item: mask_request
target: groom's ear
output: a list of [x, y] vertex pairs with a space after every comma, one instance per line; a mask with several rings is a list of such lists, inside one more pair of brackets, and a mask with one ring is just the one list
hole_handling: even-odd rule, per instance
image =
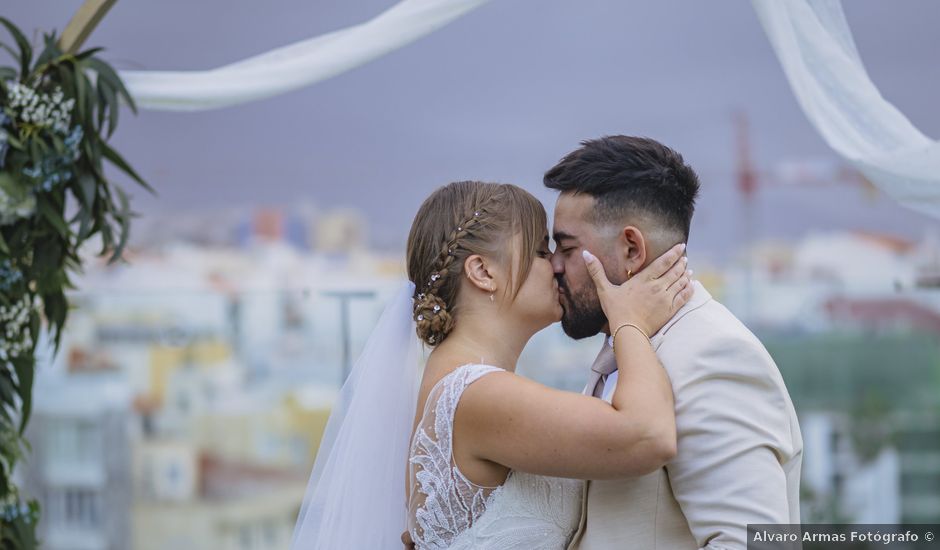
[[628, 272], [636, 273], [642, 269], [646, 264], [647, 260], [647, 249], [645, 237], [640, 229], [635, 226], [627, 226], [620, 232], [618, 245], [619, 249], [619, 254], [623, 262], [624, 278], [626, 279]]
[[496, 289], [496, 284], [492, 273], [485, 258], [478, 254], [474, 254], [467, 257], [464, 262], [464, 274], [474, 286], [486, 292], [494, 292]]

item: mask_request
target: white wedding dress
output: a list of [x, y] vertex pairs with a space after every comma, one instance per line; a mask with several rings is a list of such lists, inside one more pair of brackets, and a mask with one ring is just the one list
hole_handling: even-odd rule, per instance
[[409, 504], [409, 530], [418, 550], [485, 550], [489, 549], [554, 550], [564, 549], [580, 520], [583, 482], [579, 480], [545, 477], [512, 470], [504, 483], [498, 487], [481, 487], [470, 482], [459, 469], [453, 459], [452, 446], [454, 415], [461, 395], [468, 386], [484, 375], [503, 370], [497, 367], [469, 364], [458, 368], [441, 379], [430, 392], [422, 417], [413, 436], [409, 458], [409, 478], [411, 486]]

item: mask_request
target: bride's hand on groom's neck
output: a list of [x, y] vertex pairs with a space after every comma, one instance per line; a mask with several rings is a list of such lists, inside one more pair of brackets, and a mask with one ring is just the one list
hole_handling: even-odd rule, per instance
[[597, 294], [610, 329], [626, 324], [636, 325], [648, 335], [655, 334], [692, 296], [691, 272], [687, 270], [687, 260], [683, 255], [685, 244], [678, 244], [651, 262], [648, 266], [621, 285], [611, 283], [601, 262], [587, 250], [582, 250], [587, 270], [597, 290]]

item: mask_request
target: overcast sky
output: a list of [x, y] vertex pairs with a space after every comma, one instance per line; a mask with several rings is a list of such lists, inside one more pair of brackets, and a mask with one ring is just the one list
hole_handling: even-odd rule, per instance
[[[698, 171], [704, 184], [690, 244], [715, 253], [731, 249], [740, 230], [740, 205], [734, 190], [734, 136], [730, 113], [742, 109], [750, 117], [754, 156], [760, 169], [770, 169], [783, 160], [835, 157], [802, 114], [750, 5], [746, 0], [495, 0], [437, 32], [358, 69], [306, 89], [251, 104], [201, 113], [145, 112], [122, 119], [115, 145], [160, 193], [155, 199], [135, 190], [135, 207], [149, 217], [172, 211], [244, 205], [290, 205], [307, 199], [322, 207], [357, 206], [370, 216], [375, 243], [401, 245], [418, 205], [434, 187], [460, 178], [517, 182], [550, 204], [554, 195], [542, 189], [541, 174], [582, 139], [613, 133], [648, 135], [678, 149]], [[87, 44], [107, 47], [104, 57], [121, 69], [207, 69], [368, 19], [394, 3], [390, 0], [163, 0], [156, 2], [120, 0]], [[940, 2], [933, 0], [850, 0], [844, 4], [865, 64], [882, 93], [930, 137], [940, 137], [940, 32]], [[760, 237], [797, 238], [811, 230], [856, 229], [916, 238], [938, 223], [850, 187], [814, 189], [764, 189], [757, 202]], [[1, 12], [29, 32], [64, 26], [81, 0], [5, 0]]]

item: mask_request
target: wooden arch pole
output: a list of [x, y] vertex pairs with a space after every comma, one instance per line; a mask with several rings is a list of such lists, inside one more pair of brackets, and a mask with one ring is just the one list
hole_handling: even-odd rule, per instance
[[59, 47], [66, 53], [76, 53], [117, 0], [85, 0], [63, 31], [59, 41]]

